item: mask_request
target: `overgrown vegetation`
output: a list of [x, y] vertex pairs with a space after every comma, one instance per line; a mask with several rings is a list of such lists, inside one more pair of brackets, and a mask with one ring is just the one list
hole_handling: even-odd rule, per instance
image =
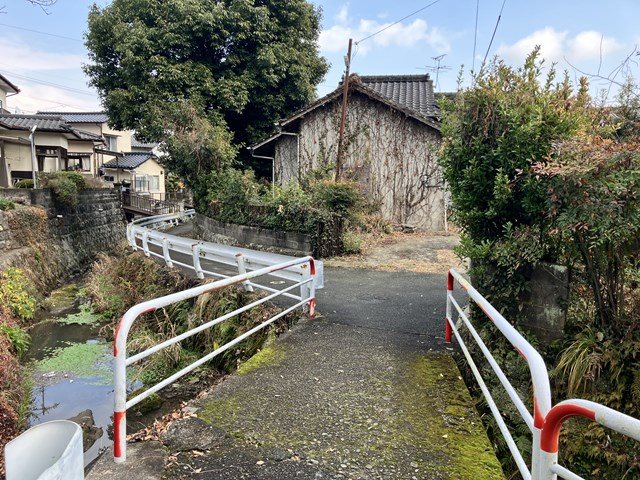
[[15, 203], [12, 201], [3, 197], [0, 197], [0, 211], [12, 210], [15, 209]]
[[[134, 304], [196, 285], [195, 281], [186, 279], [174, 270], [159, 267], [157, 263], [139, 254], [133, 253], [119, 258], [103, 256], [95, 265], [88, 278], [87, 291], [93, 302], [92, 306], [98, 312], [116, 319]], [[181, 302], [142, 317], [136, 322], [129, 336], [128, 350], [133, 353], [141, 351], [193, 328], [198, 325], [236, 309], [256, 299], [259, 294], [245, 292], [235, 286], [202, 295], [191, 301]], [[144, 383], [155, 383], [250, 329], [279, 311], [277, 307], [267, 303], [253, 308], [216, 326], [149, 357], [142, 365], [140, 377]], [[225, 372], [235, 370], [238, 364], [249, 358], [262, 348], [268, 338], [288, 328], [294, 317], [289, 315], [215, 358], [210, 366]]]
[[0, 273], [0, 304], [11, 312], [15, 317], [24, 320], [31, 320], [35, 314], [37, 304], [32, 287], [21, 269], [14, 268], [10, 268]]
[[80, 173], [67, 171], [60, 171], [52, 173], [41, 174], [40, 179], [40, 186], [43, 188], [50, 188], [54, 195], [55, 200], [66, 207], [75, 208], [78, 203], [78, 194], [87, 187], [86, 179]]
[[34, 187], [34, 183], [32, 179], [23, 179], [15, 183], [15, 188], [32, 188]]
[[[346, 181], [335, 181], [310, 175], [299, 184], [293, 182], [284, 187], [266, 185], [257, 181], [251, 171], [243, 172], [229, 168], [215, 175], [209, 191], [209, 208], [207, 213], [212, 217], [223, 222], [249, 225], [282, 231], [303, 233], [311, 236], [314, 244], [314, 255], [323, 256], [339, 254], [344, 252], [343, 235], [347, 229], [357, 226], [366, 207], [363, 197], [356, 184]], [[355, 248], [352, 240], [350, 247]]]
[[[566, 76], [558, 80], [552, 67], [544, 80], [536, 49], [519, 70], [497, 61], [477, 76], [473, 87], [460, 91], [455, 100], [445, 108], [443, 166], [452, 194], [456, 220], [462, 229], [463, 242], [458, 253], [473, 260], [472, 276], [479, 290], [512, 322], [522, 321], [522, 300], [533, 268], [548, 261], [568, 266], [571, 272], [571, 292], [564, 338], [552, 345], [539, 344], [529, 335], [535, 346], [542, 351], [552, 372], [554, 402], [574, 395], [591, 399], [640, 418], [640, 308], [638, 265], [640, 261], [640, 126], [637, 119], [638, 99], [623, 89], [617, 107], [599, 107], [589, 97], [585, 78], [575, 87]], [[640, 474], [640, 450], [636, 444], [595, 425], [571, 421], [562, 433], [561, 462], [582, 475], [608, 479], [634, 478]], [[529, 373], [511, 349], [479, 311], [476, 318], [483, 336], [523, 398], [531, 399]], [[492, 387], [526, 459], [530, 454], [530, 436], [496, 382]], [[509, 474], [516, 470], [498, 432], [495, 437]], [[492, 422], [488, 428], [497, 432]]]
[[[29, 336], [23, 328], [24, 322], [33, 318], [37, 302], [33, 296], [33, 286], [24, 275], [20, 269], [10, 268], [0, 273], [0, 449], [18, 433], [26, 420], [25, 411], [26, 399], [30, 397], [30, 391], [25, 385], [24, 377], [25, 373], [18, 360], [28, 347], [30, 342]], [[3, 457], [0, 461], [0, 476], [4, 473]]]

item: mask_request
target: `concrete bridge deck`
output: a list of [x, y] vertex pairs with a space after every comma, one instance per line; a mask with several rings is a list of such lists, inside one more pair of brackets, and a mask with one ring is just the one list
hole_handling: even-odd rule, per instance
[[387, 272], [370, 269], [325, 268], [326, 288], [318, 292], [318, 319], [303, 322], [245, 364], [238, 372], [190, 404], [196, 417], [176, 421], [164, 438], [165, 444], [138, 444], [129, 449], [130, 457], [125, 465], [114, 466], [108, 452], [86, 478], [135, 479], [167, 478], [173, 479], [438, 479], [475, 480], [504, 478], [472, 401], [449, 352], [443, 349], [442, 333], [444, 313], [444, 275], [406, 272]]

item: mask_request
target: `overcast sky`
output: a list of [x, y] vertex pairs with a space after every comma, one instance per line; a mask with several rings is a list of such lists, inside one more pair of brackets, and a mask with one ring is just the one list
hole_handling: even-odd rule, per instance
[[[21, 88], [22, 92], [8, 100], [8, 106], [29, 113], [44, 109], [89, 110], [100, 108], [98, 97], [88, 87], [80, 65], [86, 61], [86, 51], [82, 42], [90, 2], [82, 0], [61, 0], [46, 13], [22, 0], [0, 0], [0, 4], [6, 4], [5, 13], [0, 14], [0, 71]], [[517, 66], [536, 44], [541, 44], [543, 56], [550, 62], [558, 62], [560, 69], [568, 68], [573, 77], [579, 74], [572, 68], [608, 76], [640, 43], [640, 34], [635, 26], [640, 14], [640, 2], [633, 0], [585, 1], [541, 0], [535, 1], [507, 0], [489, 56], [498, 55]], [[476, 0], [441, 0], [419, 13], [354, 46], [352, 71], [362, 74], [419, 74], [436, 65], [435, 57], [442, 55], [441, 66], [450, 68], [440, 70], [438, 91], [454, 91], [461, 64], [468, 73], [473, 63], [476, 10]], [[320, 39], [321, 52], [333, 65], [317, 92], [322, 95], [336, 88], [342, 74], [348, 39], [361, 40], [433, 1], [335, 0], [314, 0], [323, 10], [323, 29]], [[487, 50], [503, 0], [480, 0], [476, 46], [475, 65], [478, 69]], [[23, 30], [16, 27], [50, 33], [54, 36]], [[629, 65], [634, 73], [640, 70], [635, 63]], [[605, 82], [594, 84], [594, 90], [605, 86]]]

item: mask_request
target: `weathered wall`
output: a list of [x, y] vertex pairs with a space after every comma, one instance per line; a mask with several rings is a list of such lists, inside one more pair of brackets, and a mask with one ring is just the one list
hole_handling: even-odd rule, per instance
[[[444, 199], [441, 184], [441, 175], [437, 160], [440, 136], [436, 130], [393, 109], [356, 92], [350, 95], [345, 134], [346, 160], [344, 167], [345, 176], [358, 181], [369, 199], [379, 206], [383, 217], [395, 223], [412, 225], [421, 229], [444, 230]], [[335, 165], [337, 153], [337, 137], [340, 119], [340, 103], [335, 101], [308, 113], [300, 122], [300, 153], [299, 162], [297, 139], [292, 136], [279, 137], [275, 146], [275, 179], [282, 185], [313, 169]]]
[[523, 309], [522, 314], [524, 319], [521, 323], [526, 328], [535, 334], [538, 339], [543, 342], [550, 342], [563, 338], [569, 300], [569, 269], [565, 266], [549, 264], [541, 264], [534, 269], [529, 280], [528, 291], [522, 299]]
[[242, 225], [227, 224], [197, 213], [193, 221], [195, 237], [202, 240], [230, 245], [234, 245], [251, 248], [298, 256], [311, 255], [313, 250], [311, 236], [293, 232], [284, 232]]
[[39, 282], [44, 285], [52, 285], [75, 272], [80, 270], [100, 252], [107, 252], [117, 248], [125, 238], [126, 222], [115, 191], [108, 189], [85, 190], [79, 194], [78, 207], [73, 209], [57, 205], [50, 190], [2, 189], [0, 195], [23, 205], [15, 210], [0, 212], [0, 270], [13, 266], [38, 271]]

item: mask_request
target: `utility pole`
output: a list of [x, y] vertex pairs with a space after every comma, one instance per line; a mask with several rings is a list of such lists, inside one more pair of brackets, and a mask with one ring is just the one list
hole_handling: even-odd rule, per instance
[[32, 173], [33, 187], [35, 190], [37, 187], [37, 171], [38, 171], [36, 154], [35, 141], [34, 136], [37, 128], [37, 124], [32, 126], [30, 130], [29, 141], [30, 141], [31, 153]]
[[342, 104], [341, 119], [338, 140], [337, 158], [336, 163], [335, 178], [336, 182], [340, 177], [343, 152], [343, 141], [346, 118], [346, 112], [348, 95], [350, 68], [353, 41], [350, 37], [349, 41], [347, 54], [345, 58], [345, 64], [346, 68], [343, 83], [343, 93]]

